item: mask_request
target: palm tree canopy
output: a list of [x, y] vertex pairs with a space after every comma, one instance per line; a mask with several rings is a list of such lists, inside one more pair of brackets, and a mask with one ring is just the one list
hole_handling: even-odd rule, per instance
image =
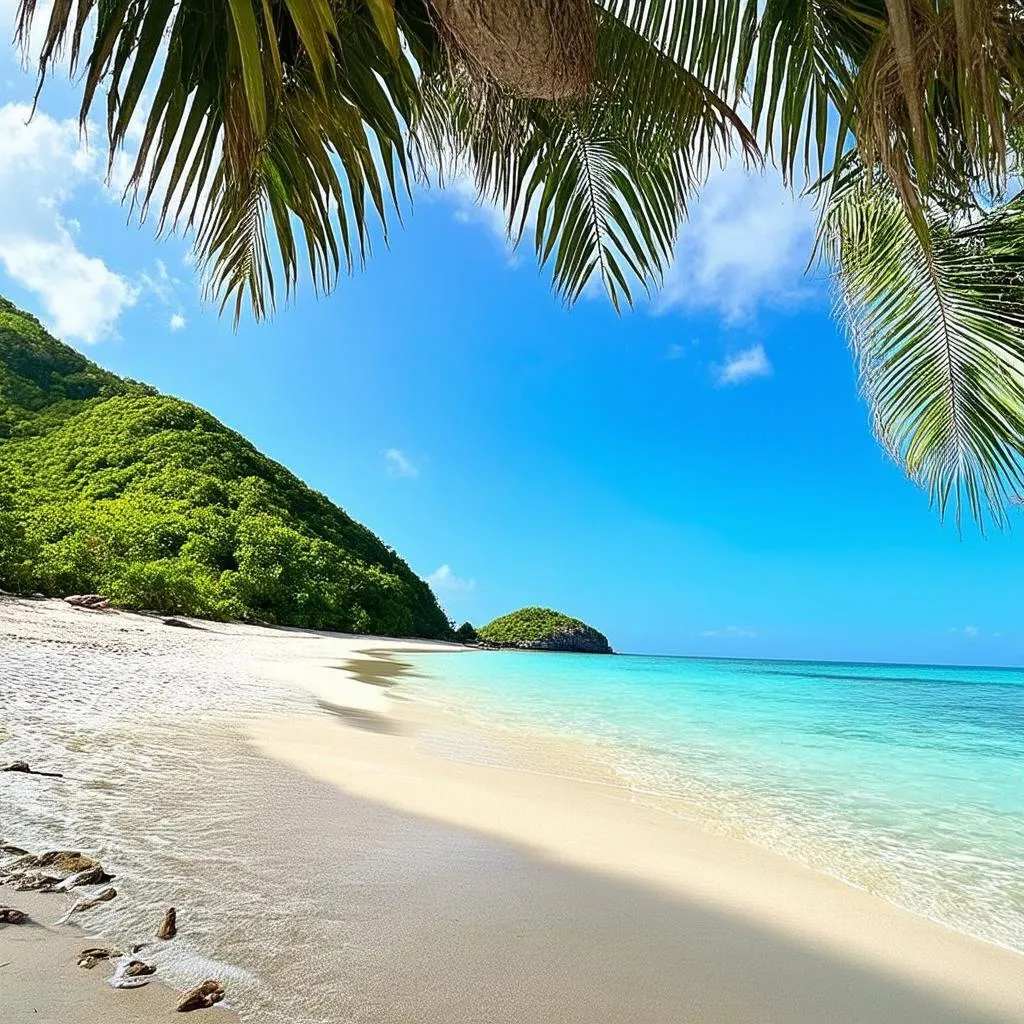
[[[481, 197], [503, 209], [514, 242], [529, 234], [558, 294], [571, 303], [597, 280], [618, 308], [661, 282], [689, 205], [716, 166], [736, 153], [750, 164], [770, 160], [789, 182], [811, 186], [822, 210], [818, 252], [835, 276], [838, 313], [847, 324], [879, 439], [940, 508], [1001, 522], [1024, 483], [1024, 245], [1019, 240], [1024, 210], [1015, 198], [1024, 106], [1024, 12], [1011, 0], [434, 0], [60, 0], [51, 6], [38, 56], [40, 88], [60, 56], [81, 76], [83, 125], [102, 101], [111, 159], [140, 118], [144, 126], [127, 197], [165, 229], [192, 232], [210, 293], [235, 311], [264, 315], [306, 275], [318, 291], [366, 259], [374, 231], [384, 233], [417, 178], [471, 173]], [[27, 41], [37, 0], [21, 0], [19, 35]], [[499, 52], [473, 48], [506, 32], [514, 33]], [[475, 37], [465, 18], [491, 18]]]

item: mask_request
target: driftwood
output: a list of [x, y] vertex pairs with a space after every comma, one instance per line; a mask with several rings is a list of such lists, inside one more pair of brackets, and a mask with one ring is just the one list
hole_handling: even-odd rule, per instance
[[109, 605], [109, 599], [101, 595], [95, 594], [86, 594], [84, 595], [72, 595], [66, 596], [63, 600], [73, 607], [97, 610], [107, 609]]
[[63, 778], [62, 773], [44, 771], [32, 769], [27, 762], [20, 760], [12, 763], [0, 769], [0, 771], [34, 775], [55, 778]]

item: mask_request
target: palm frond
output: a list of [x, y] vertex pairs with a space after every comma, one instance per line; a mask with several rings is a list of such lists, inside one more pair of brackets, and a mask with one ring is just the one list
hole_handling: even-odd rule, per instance
[[767, 153], [773, 158], [786, 180], [792, 182], [799, 171], [809, 180], [825, 172], [828, 152], [842, 153], [853, 126], [854, 110], [849, 101], [856, 72], [887, 23], [883, 0], [748, 0], [741, 29], [737, 74], [745, 89], [751, 112], [751, 121]]
[[[415, 71], [406, 56], [397, 51], [393, 0], [219, 0], [212, 2], [62, 0], [52, 7], [39, 62], [40, 87], [59, 53], [67, 49], [72, 70], [85, 67], [81, 120], [85, 126], [102, 85], [107, 95], [107, 137], [112, 162], [125, 142], [145, 89], [154, 87], [126, 194], [144, 216], [157, 203], [160, 230], [193, 230], [210, 293], [226, 304], [233, 301], [236, 321], [246, 301], [258, 319], [273, 309], [280, 274], [287, 294], [295, 285], [304, 258], [316, 290], [330, 288], [340, 270], [364, 259], [368, 246], [371, 210], [386, 233], [388, 214], [408, 181], [407, 132], [418, 102]], [[19, 25], [24, 40], [31, 25], [36, 0], [23, 0]], [[88, 45], [81, 27], [91, 18], [96, 22], [94, 40]]]
[[1008, 506], [1024, 489], [1024, 203], [1018, 200], [991, 212], [976, 211], [975, 218], [952, 216], [932, 207], [925, 211], [929, 238], [923, 242], [894, 186], [887, 181], [872, 181], [852, 159], [829, 195], [823, 221], [823, 250], [838, 272], [839, 314], [846, 323], [878, 439], [914, 481], [925, 487], [941, 514], [951, 507], [958, 524], [965, 508], [981, 526], [988, 515], [999, 526], [1006, 522]]
[[697, 75], [607, 11], [598, 14], [598, 81], [584, 103], [556, 104], [519, 99], [481, 85], [442, 76], [425, 82], [424, 118], [416, 130], [429, 149], [429, 160], [447, 172], [468, 164], [482, 198], [505, 210], [511, 240], [517, 245], [533, 221], [533, 242], [540, 263], [550, 265], [556, 292], [568, 303], [576, 301], [592, 281], [601, 284], [617, 310], [634, 300], [637, 289], [656, 286], [673, 257], [676, 238], [690, 199], [707, 178], [710, 169], [738, 148], [752, 161], [759, 157], [754, 139], [732, 107]]

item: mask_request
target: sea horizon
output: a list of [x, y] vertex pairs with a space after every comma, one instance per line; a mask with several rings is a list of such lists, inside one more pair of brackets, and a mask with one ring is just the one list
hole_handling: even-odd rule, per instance
[[[663, 1022], [682, 1005], [692, 1020], [812, 1020], [820, 1005], [845, 1024], [862, 1024], [865, 998], [880, 1008], [877, 1019], [926, 1024], [1019, 1020], [1014, 994], [1024, 950], [1024, 798], [1007, 766], [1024, 762], [1024, 675], [986, 669], [906, 668], [796, 662], [655, 657], [583, 658], [567, 654], [469, 650], [449, 645], [191, 620], [196, 629], [168, 629], [159, 618], [116, 611], [79, 613], [62, 601], [4, 598], [0, 603], [4, 669], [0, 674], [0, 751], [63, 778], [5, 774], [0, 799], [7, 868], [18, 851], [82, 850], [113, 875], [117, 897], [75, 916], [87, 934], [56, 925], [79, 895], [9, 892], [42, 927], [27, 933], [38, 956], [33, 993], [75, 987], [83, 1007], [110, 1006], [112, 1024], [128, 1023], [136, 1003], [74, 966], [81, 949], [104, 941], [124, 950], [141, 941], [158, 980], [182, 992], [207, 977], [223, 983], [228, 1003], [245, 1021], [420, 1020], [428, 1024], [476, 1024], [480, 1019]], [[153, 931], [169, 906], [178, 908], [178, 937], [154, 946]], [[660, 979], [639, 1011], [634, 996], [640, 977]], [[766, 994], [756, 966], [767, 962], [781, 981]], [[308, 986], [310, 964], [330, 985]], [[736, 963], [751, 964], [752, 976], [737, 978]]]
[[[980, 662], [940, 662], [858, 659], [781, 657], [777, 656], [699, 655], [616, 650], [610, 655], [602, 655], [606, 657], [641, 657], [704, 661], [749, 662], [773, 661], [783, 663], [834, 664], [861, 666], [940, 668], [995, 669], [1010, 671], [1024, 670], [1024, 664], [1000, 664]], [[575, 655], [575, 652], [555, 652], [525, 649], [519, 650], [509, 649], [507, 653], [528, 654], [568, 653]], [[583, 654], [583, 657], [600, 656]]]

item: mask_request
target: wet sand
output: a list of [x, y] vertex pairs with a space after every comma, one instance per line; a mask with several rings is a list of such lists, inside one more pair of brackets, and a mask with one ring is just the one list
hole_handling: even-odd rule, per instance
[[456, 733], [473, 728], [423, 706], [395, 705], [388, 714], [389, 727], [367, 727], [338, 714], [270, 720], [252, 727], [258, 749], [362, 800], [490, 840], [493, 852], [468, 871], [453, 865], [434, 892], [436, 902], [422, 920], [411, 914], [390, 968], [394, 999], [405, 1012], [379, 1018], [457, 1024], [489, 1019], [538, 1024], [545, 1021], [663, 1024], [666, 1020], [701, 1022], [899, 1022], [903, 1024], [1024, 1021], [1024, 956], [960, 934], [751, 844], [707, 833], [667, 802], [651, 807], [588, 763], [584, 752], [539, 744], [533, 768], [461, 758]]
[[[107, 935], [153, 916], [146, 899], [188, 904], [197, 946], [208, 957], [236, 966], [227, 990], [243, 1022], [334, 1021], [358, 1024], [728, 1024], [1007, 1024], [1024, 1022], [1024, 957], [961, 935], [752, 845], [707, 834], [679, 808], [645, 806], [578, 748], [560, 742], [488, 733], [474, 723], [403, 698], [401, 652], [408, 642], [217, 625], [208, 632], [173, 630], [130, 616], [69, 613], [50, 604], [0, 603], [0, 656], [6, 635], [20, 659], [45, 682], [119, 643], [123, 660], [99, 665], [104, 679], [123, 666], [156, 725], [131, 728], [143, 767], [130, 779], [129, 796], [155, 777], [137, 833], [107, 839], [114, 866], [139, 880], [124, 886], [126, 917], [98, 909], [100, 931]], [[132, 1021], [160, 1020], [168, 1005], [142, 1010], [150, 990], [115, 992], [67, 958], [49, 943], [66, 939], [25, 933], [41, 958], [37, 968], [0, 968], [0, 1020], [113, 1021], [96, 998], [139, 1008]], [[0, 759], [16, 756], [11, 744], [31, 745], [47, 720], [42, 710], [29, 732], [6, 720], [0, 703]], [[76, 791], [54, 787], [28, 794], [41, 802], [74, 800]], [[70, 987], [39, 981], [62, 956]], [[82, 731], [68, 747], [38, 748], [90, 753], [97, 743]], [[224, 681], [250, 679], [223, 706], [216, 706]], [[15, 930], [0, 926], [0, 964], [9, 959]], [[190, 685], [203, 697], [202, 718], [187, 718]], [[0, 833], [5, 791], [31, 782], [0, 777]], [[175, 727], [161, 727], [165, 682]], [[125, 732], [102, 740], [124, 758]], [[90, 795], [82, 814], [106, 806]], [[18, 894], [0, 888], [0, 900], [15, 904]], [[111, 832], [123, 819], [113, 815], [101, 826]], [[106, 717], [121, 705], [98, 703]], [[110, 797], [123, 812], [125, 795]]]
[[[177, 993], [155, 980], [137, 989], [115, 989], [107, 983], [113, 970], [105, 963], [88, 970], [76, 966], [81, 950], [99, 944], [88, 939], [88, 931], [55, 923], [71, 903], [65, 896], [0, 889], [0, 903], [14, 906], [28, 913], [31, 920], [20, 925], [0, 925], [0, 1020], [7, 1024], [155, 1024], [186, 1019], [176, 1012]], [[213, 1020], [226, 1024], [237, 1021], [235, 1013], [220, 1011]], [[139, 954], [140, 959], [156, 960], [148, 951]]]

